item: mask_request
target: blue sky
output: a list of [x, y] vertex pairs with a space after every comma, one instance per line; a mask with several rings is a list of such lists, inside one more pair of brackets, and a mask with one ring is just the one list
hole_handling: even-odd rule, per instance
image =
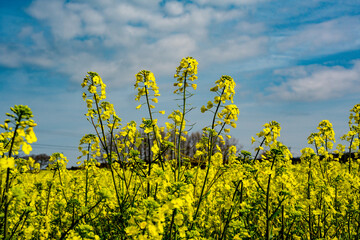
[[123, 120], [123, 125], [132, 120], [138, 121], [147, 114], [144, 110], [136, 110], [134, 83], [136, 73], [143, 69], [151, 70], [157, 79], [161, 96], [157, 105], [158, 110], [166, 110], [166, 116], [158, 116], [161, 124], [169, 113], [178, 106], [173, 93], [174, 72], [182, 57], [193, 56], [199, 63], [196, 95], [190, 101], [196, 109], [189, 114], [188, 119], [197, 130], [209, 124], [210, 113], [200, 114], [200, 107], [214, 97], [208, 90], [221, 75], [231, 75], [237, 83], [235, 102], [240, 110], [238, 128], [231, 132], [245, 150], [252, 151], [256, 147], [250, 144], [250, 138], [260, 131], [264, 123], [274, 120], [279, 122], [282, 127], [280, 140], [292, 149], [293, 155], [298, 155], [301, 148], [308, 146], [306, 138], [314, 131], [321, 120], [327, 119], [333, 124], [337, 139], [348, 131], [347, 121], [350, 108], [359, 103], [360, 77], [360, 2], [355, 0], [339, 1], [306, 0], [302, 1], [272, 0], [200, 0], [186, 1], [130, 0], [119, 1], [111, 0], [24, 0], [20, 1], [0, 1], [0, 112], [0, 121], [5, 120], [5, 114], [12, 105], [22, 104], [31, 107], [38, 125], [35, 130], [39, 141], [33, 145], [33, 153], [63, 152], [70, 160], [70, 164], [74, 164], [78, 155], [77, 148], [80, 138], [85, 134], [94, 132], [85, 117], [86, 105], [82, 100], [81, 81], [88, 71], [98, 72], [107, 85], [108, 101], [114, 104], [117, 113]]

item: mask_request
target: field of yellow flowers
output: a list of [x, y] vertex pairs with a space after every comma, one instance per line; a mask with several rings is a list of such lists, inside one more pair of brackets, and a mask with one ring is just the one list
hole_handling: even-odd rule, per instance
[[[83, 98], [87, 105], [87, 119], [94, 128], [94, 134], [87, 134], [80, 141], [79, 149], [81, 154], [79, 160], [80, 170], [72, 171], [66, 169], [67, 159], [61, 152], [52, 154], [48, 168], [44, 171], [31, 159], [14, 158], [21, 151], [28, 155], [32, 149], [30, 144], [37, 140], [34, 131], [35, 125], [30, 107], [20, 105], [12, 107], [7, 120], [1, 125], [0, 144], [0, 239], [222, 239], [360, 239], [360, 166], [358, 162], [360, 125], [360, 103], [350, 109], [349, 132], [341, 138], [349, 142], [348, 146], [338, 145], [334, 150], [335, 135], [331, 123], [326, 120], [320, 122], [316, 132], [308, 136], [308, 142], [314, 147], [301, 150], [301, 163], [292, 164], [290, 150], [277, 139], [280, 135], [281, 125], [274, 121], [265, 124], [263, 129], [252, 141], [256, 146], [254, 155], [243, 150], [239, 156], [235, 146], [231, 147], [227, 163], [223, 163], [223, 154], [217, 143], [229, 137], [230, 128], [235, 128], [239, 110], [233, 102], [236, 82], [229, 76], [221, 76], [210, 91], [214, 93], [214, 98], [201, 108], [201, 112], [212, 112], [212, 118], [208, 126], [203, 129], [202, 138], [196, 145], [196, 154], [191, 158], [182, 154], [181, 142], [186, 141], [187, 130], [186, 115], [189, 110], [188, 101], [196, 89], [197, 61], [190, 57], [182, 59], [175, 75], [175, 92], [181, 99], [180, 107], [168, 115], [169, 122], [163, 127], [159, 127], [153, 113], [166, 114], [161, 110], [154, 109], [160, 95], [153, 72], [143, 70], [136, 74], [135, 87], [138, 91], [136, 98], [147, 115], [140, 124], [132, 121], [123, 126], [112, 104], [106, 101], [106, 87], [98, 73], [88, 72], [81, 85], [85, 90]], [[97, 159], [102, 153], [110, 168], [99, 168]], [[145, 157], [140, 158], [139, 147], [143, 143], [146, 147]], [[350, 152], [344, 163], [338, 162], [345, 152]]]

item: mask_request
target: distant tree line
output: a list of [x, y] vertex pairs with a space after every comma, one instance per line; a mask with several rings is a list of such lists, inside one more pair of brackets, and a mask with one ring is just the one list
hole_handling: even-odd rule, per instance
[[[189, 160], [192, 165], [196, 165], [194, 160], [194, 156], [197, 150], [195, 145], [200, 141], [202, 137], [202, 132], [197, 131], [185, 136], [186, 141], [182, 141], [180, 146], [181, 150], [181, 154], [184, 158]], [[232, 137], [231, 139], [225, 138], [223, 143], [219, 140], [216, 141], [216, 143], [220, 148], [223, 155], [223, 162], [224, 164], [228, 162], [229, 149], [232, 145], [237, 147], [237, 153], [239, 153], [242, 147], [239, 143], [238, 139]], [[140, 129], [141, 137], [145, 139], [136, 150], [138, 150], [140, 154], [139, 153], [139, 158], [144, 160], [151, 159], [147, 156], [152, 152], [149, 153], [149, 149], [151, 148], [153, 143], [149, 140], [147, 135]], [[163, 153], [171, 159], [175, 159], [175, 152], [171, 150], [173, 149], [169, 149]], [[98, 159], [102, 166], [106, 166], [107, 162], [102, 156], [105, 152], [102, 148], [101, 155]], [[161, 132], [163, 139], [167, 133]], [[115, 151], [115, 145], [112, 150]], [[110, 140], [110, 137], [106, 138]]]
[[[217, 143], [222, 151], [223, 157], [223, 162], [225, 165], [228, 161], [228, 156], [230, 146], [236, 146], [237, 150], [238, 160], [239, 160], [245, 163], [249, 163], [249, 161], [252, 161], [251, 153], [245, 151], [241, 151], [242, 147], [239, 143], [238, 139], [233, 137], [230, 139], [225, 138], [225, 144], [222, 144], [219, 140]], [[181, 142], [182, 156], [190, 160], [192, 166], [195, 166], [199, 164], [194, 158], [196, 151], [196, 144], [201, 140], [202, 136], [201, 132], [194, 132], [187, 136], [186, 137], [186, 141]], [[39, 154], [34, 154], [27, 156], [21, 158], [27, 159], [30, 157], [34, 159], [36, 163], [40, 164], [41, 169], [45, 169], [49, 162], [50, 156], [44, 153]], [[140, 152], [139, 158], [143, 159], [148, 159], [147, 155], [148, 153], [148, 145], [149, 141], [143, 141], [137, 150]], [[360, 158], [354, 153], [348, 154], [350, 153], [344, 153], [339, 159], [339, 154], [333, 154], [333, 158], [338, 158], [341, 163], [346, 163], [351, 156], [352, 159], [356, 159]], [[107, 163], [105, 159], [101, 155], [97, 160], [101, 163], [101, 167], [107, 167]], [[300, 157], [294, 157], [291, 159], [293, 164], [301, 163]], [[175, 157], [174, 155], [175, 153], [171, 150], [164, 152], [169, 156]], [[262, 159], [262, 154], [259, 154], [258, 160]], [[77, 165], [70, 168], [71, 169], [78, 169]], [[142, 137], [146, 138], [146, 134], [142, 133]], [[205, 167], [205, 162], [201, 163], [202, 167]], [[101, 150], [102, 154], [106, 151]]]
[[33, 158], [35, 161], [35, 163], [39, 163], [41, 169], [45, 169], [47, 166], [49, 162], [50, 156], [44, 153], [40, 154], [34, 154], [27, 156], [21, 158], [28, 159], [29, 159], [29, 157]]

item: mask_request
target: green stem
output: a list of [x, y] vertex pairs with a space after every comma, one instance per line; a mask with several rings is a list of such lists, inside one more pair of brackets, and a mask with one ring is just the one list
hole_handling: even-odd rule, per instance
[[8, 238], [7, 237], [8, 229], [8, 208], [10, 203], [8, 201], [8, 197], [9, 185], [10, 168], [7, 168], [6, 183], [5, 189], [4, 204], [4, 223], [4, 239]]
[[[102, 144], [104, 149], [105, 149], [107, 155], [109, 155], [109, 151], [106, 140], [106, 136], [105, 134], [103, 125], [101, 117], [100, 110], [97, 99], [95, 94], [94, 93], [94, 98], [96, 105], [98, 117], [100, 123], [100, 127], [102, 132], [102, 135], [104, 139], [101, 138], [98, 132], [97, 133]], [[95, 124], [94, 126], [97, 132], [96, 126]], [[111, 152], [111, 149], [110, 150]]]
[[[266, 240], [269, 240], [270, 238], [270, 226], [271, 222], [270, 211], [270, 190], [271, 180], [272, 174], [270, 173], [269, 175], [267, 188], [266, 195], [266, 210], [265, 208], [266, 214]], [[274, 166], [276, 160], [276, 156], [273, 160], [270, 170], [272, 170]]]
[[87, 206], [88, 200], [88, 170], [89, 158], [90, 144], [89, 142], [88, 149], [87, 159], [86, 174], [86, 184], [85, 188], [86, 186], [85, 191], [85, 206]]
[[[152, 112], [151, 112], [149, 99], [148, 94], [148, 90], [146, 84], [145, 86], [145, 90], [146, 98], [148, 109], [149, 114], [151, 122], [153, 122]], [[159, 149], [161, 149], [161, 143], [160, 139], [157, 138], [157, 135], [155, 131], [156, 130], [155, 125], [152, 125], [154, 137], [156, 142]], [[159, 160], [161, 164], [163, 171], [164, 169], [162, 158], [160, 153], [159, 155]]]
[[[177, 144], [177, 155], [178, 179], [177, 179], [179, 182], [180, 178], [181, 165], [180, 148], [181, 138], [182, 130], [184, 122], [186, 111], [186, 90], [187, 78], [187, 74], [185, 71], [183, 90], [183, 111], [180, 126], [179, 130], [179, 134]], [[176, 182], [176, 177], [175, 180]]]
[[[234, 209], [235, 206], [231, 206], [231, 208], [229, 210], [227, 219], [225, 224], [224, 229], [221, 235], [220, 240], [225, 239], [225, 235], [228, 227], [231, 220]], [[232, 200], [233, 203], [237, 194], [239, 185], [241, 184], [240, 191], [240, 199], [239, 203], [241, 204], [242, 203], [243, 189], [243, 182], [241, 179], [236, 186], [236, 187]]]
[[[90, 142], [88, 145], [87, 163], [87, 166], [84, 167], [86, 167], [85, 172], [86, 170], [86, 177], [85, 175], [86, 179], [85, 194], [85, 207], [87, 207], [88, 201], [88, 180], [89, 182], [88, 177], [88, 167], [90, 155], [89, 152], [90, 154]], [[85, 218], [85, 223], [86, 221], [86, 216]]]
[[[200, 207], [201, 202], [203, 198], [203, 195], [205, 187], [209, 172], [211, 162], [212, 150], [212, 146], [209, 150], [208, 164], [206, 174], [204, 180], [203, 186], [202, 187], [201, 192], [197, 206], [195, 214], [193, 220], [193, 222], [190, 229], [191, 230], [194, 224], [197, 217], [198, 212]], [[210, 141], [212, 141], [212, 137], [211, 136]]]
[[151, 153], [150, 138], [149, 134], [147, 134], [148, 146], [148, 171], [147, 188], [147, 197], [150, 197], [150, 190], [151, 186], [150, 183], [151, 167], [152, 160], [151, 159]]
[[113, 183], [115, 190], [116, 195], [118, 204], [119, 206], [121, 205], [118, 189], [116, 183], [115, 177], [114, 174], [114, 170], [112, 165], [111, 163], [110, 168], [112, 177]]
[[349, 212], [348, 217], [348, 222], [347, 226], [348, 230], [348, 239], [351, 239], [350, 225], [351, 219], [351, 215]]
[[260, 145], [259, 144], [259, 148], [254, 158], [254, 160], [256, 160], [258, 155], [260, 151], [260, 146], [261, 148], [264, 143], [266, 139], [265, 137], [264, 137]]
[[[9, 238], [8, 238], [9, 240], [12, 239], [12, 238], [15, 234], [21, 223], [23, 221], [23, 225], [24, 225], [25, 222], [28, 216], [29, 212], [28, 210], [24, 210], [22, 214], [20, 216], [18, 221], [14, 226], [12, 230], [12, 232]], [[22, 226], [20, 229], [20, 232], [23, 227], [23, 226]], [[29, 204], [26, 205], [29, 206]], [[24, 219], [24, 222], [23, 220]]]
[[220, 99], [217, 105], [213, 118], [212, 123], [212, 127], [210, 128], [214, 129], [215, 125], [216, 117], [218, 111], [221, 105], [221, 96], [224, 94], [225, 88], [223, 88], [222, 93], [220, 95]]
[[[309, 158], [309, 164], [308, 181], [307, 198], [309, 201], [310, 203], [311, 196], [311, 189], [310, 182], [312, 177], [312, 173], [311, 169], [312, 165], [311, 158]], [[309, 222], [308, 221], [309, 226], [309, 230], [310, 240], [314, 239], [313, 238], [312, 227], [312, 223], [311, 204], [309, 204], [308, 208]]]
[[[7, 170], [5, 187], [4, 204], [5, 204], [4, 207], [4, 239], [8, 238], [7, 237], [8, 231], [8, 211], [9, 203], [7, 202], [8, 200], [8, 194], [10, 186], [10, 169], [8, 166]], [[14, 143], [16, 135], [17, 130], [20, 125], [22, 115], [21, 113], [16, 121], [19, 124], [16, 124], [15, 130], [12, 139], [9, 152], [9, 158], [10, 158], [12, 154], [12, 150]]]
[[281, 235], [281, 239], [284, 240], [285, 240], [285, 233], [284, 235], [285, 231], [285, 214], [284, 205], [282, 205], [282, 220]]
[[65, 239], [66, 236], [78, 223], [88, 214], [96, 207], [101, 203], [103, 199], [100, 199], [95, 205], [90, 208], [87, 212], [80, 216], [77, 220], [73, 222], [69, 228], [64, 232], [61, 235], [60, 240]]
[[56, 172], [56, 171], [55, 169], [53, 176], [53, 181], [50, 183], [48, 193], [46, 207], [45, 214], [46, 216], [48, 212], [50, 199], [51, 189], [53, 185], [53, 182], [55, 178]]
[[60, 184], [62, 188], [62, 191], [65, 201], [68, 202], [66, 195], [64, 191], [64, 188], [61, 177], [61, 170], [59, 169], [58, 173], [59, 171], [59, 178]]
[[351, 148], [354, 137], [354, 135], [353, 135], [350, 142], [349, 151], [349, 157], [348, 158], [349, 166], [348, 169], [350, 174], [351, 170], [351, 163], [352, 159], [351, 156], [352, 152], [351, 154], [352, 149], [353, 148]]
[[325, 141], [325, 148], [328, 153], [327, 141], [328, 143], [328, 138], [326, 136]]
[[270, 212], [270, 208], [269, 204], [270, 200], [269, 201], [271, 178], [271, 174], [269, 174], [267, 190], [266, 199], [266, 240], [269, 240], [270, 238], [270, 216], [269, 218]]
[[[112, 164], [111, 153], [111, 149], [108, 149], [108, 146], [106, 140], [106, 136], [104, 131], [104, 127], [102, 121], [100, 113], [100, 110], [97, 99], [95, 94], [94, 93], [94, 98], [96, 105], [98, 116], [102, 133], [102, 135], [104, 139], [102, 141], [102, 139], [97, 131], [96, 126], [95, 129], [102, 144], [106, 152], [108, 160], [109, 165], [110, 163], [110, 168], [112, 176], [113, 183], [115, 190], [116, 195], [119, 207], [120, 205], [120, 200], [119, 193], [117, 187]], [[111, 134], [112, 136], [112, 131]]]
[[173, 239], [172, 238], [172, 230], [174, 223], [174, 219], [177, 212], [177, 209], [175, 209], [173, 210], [172, 219], [170, 224], [169, 235], [169, 240]]
[[[213, 150], [213, 143], [214, 145], [213, 136], [213, 131], [215, 127], [215, 121], [217, 113], [221, 104], [221, 101], [219, 101], [213, 117], [212, 126], [208, 143], [208, 162], [206, 174], [204, 180], [201, 191], [195, 214], [193, 218], [193, 222], [190, 228], [191, 231], [197, 217], [201, 202], [202, 202], [204, 191], [208, 177], [211, 163], [211, 158]], [[219, 135], [224, 127], [224, 125], [223, 125], [219, 133]], [[223, 94], [224, 92], [224, 88], [222, 92]]]

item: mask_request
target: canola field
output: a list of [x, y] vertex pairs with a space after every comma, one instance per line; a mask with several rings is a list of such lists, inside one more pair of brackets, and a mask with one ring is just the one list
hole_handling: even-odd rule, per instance
[[[339, 144], [335, 146], [335, 135], [331, 123], [326, 120], [319, 122], [318, 132], [312, 133], [307, 140], [311, 147], [301, 150], [301, 163], [292, 164], [289, 148], [277, 140], [280, 135], [281, 125], [274, 121], [264, 124], [263, 129], [251, 140], [255, 147], [254, 154], [242, 150], [239, 155], [235, 146], [231, 146], [224, 162], [224, 154], [218, 144], [231, 136], [231, 128], [235, 128], [239, 110], [233, 102], [236, 82], [229, 76], [221, 76], [210, 90], [215, 97], [201, 108], [201, 112], [211, 112], [212, 117], [208, 127], [204, 127], [201, 140], [196, 144], [196, 153], [192, 157], [184, 155], [181, 146], [186, 139], [188, 128], [185, 118], [189, 110], [189, 98], [196, 92], [197, 62], [192, 56], [181, 60], [175, 74], [174, 93], [181, 99], [180, 108], [170, 113], [165, 127], [158, 126], [155, 113], [166, 114], [161, 110], [155, 110], [160, 95], [153, 72], [143, 70], [136, 74], [135, 88], [139, 91], [135, 98], [141, 104], [137, 107], [145, 117], [140, 124], [133, 121], [123, 125], [112, 104], [106, 101], [106, 85], [97, 73], [89, 72], [82, 84], [87, 111], [86, 117], [94, 128], [93, 134], [87, 134], [80, 141], [79, 171], [66, 170], [68, 159], [61, 153], [52, 153], [47, 170], [40, 170], [40, 166], [32, 158], [26, 159], [16, 157], [21, 152], [28, 154], [32, 151], [31, 144], [37, 140], [35, 133], [36, 127], [31, 110], [28, 106], [18, 105], [11, 108], [4, 123], [0, 125], [0, 232], [0, 239], [230, 239], [360, 239], [360, 167], [359, 162], [360, 104], [356, 104], [349, 112], [349, 132], [341, 137], [348, 142], [347, 146]], [[99, 168], [99, 157], [106, 158], [109, 168]], [[345, 161], [339, 161], [346, 154]]]

